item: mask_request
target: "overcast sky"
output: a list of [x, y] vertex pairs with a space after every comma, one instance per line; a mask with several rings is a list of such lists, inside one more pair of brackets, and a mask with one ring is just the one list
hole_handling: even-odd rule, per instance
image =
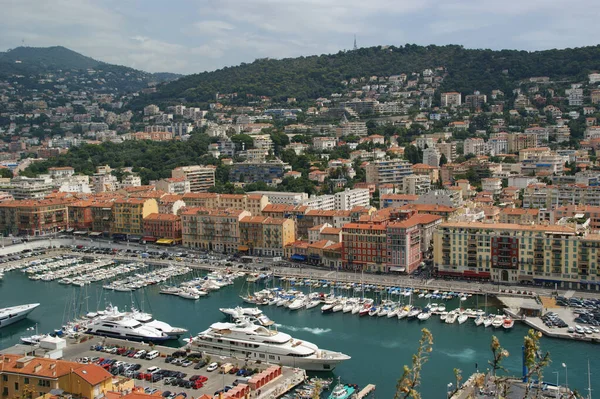
[[217, 69], [264, 57], [279, 58], [328, 53], [352, 48], [354, 33], [360, 47], [390, 44], [461, 44], [468, 48], [505, 48], [531, 50], [585, 46], [597, 44], [600, 39], [600, 0], [573, 0], [569, 2], [554, 0], [235, 0], [0, 0], [2, 19], [0, 26], [0, 50], [22, 46], [64, 46], [99, 60], [153, 72], [161, 71], [191, 73]]

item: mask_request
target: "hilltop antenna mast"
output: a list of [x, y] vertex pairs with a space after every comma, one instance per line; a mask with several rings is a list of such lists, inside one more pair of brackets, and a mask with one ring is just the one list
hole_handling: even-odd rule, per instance
[[356, 35], [354, 35], [354, 41], [353, 50], [357, 50], [358, 48], [357, 46]]

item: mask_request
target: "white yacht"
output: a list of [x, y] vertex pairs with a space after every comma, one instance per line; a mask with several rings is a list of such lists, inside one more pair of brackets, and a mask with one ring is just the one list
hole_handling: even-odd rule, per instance
[[31, 304], [21, 305], [10, 307], [0, 309], [0, 327], [4, 327], [12, 324], [25, 318], [32, 311], [40, 305], [39, 303], [35, 303]]
[[150, 327], [162, 332], [173, 338], [177, 338], [188, 331], [188, 330], [184, 328], [174, 327], [169, 324], [165, 322], [154, 319], [152, 315], [148, 313], [142, 312], [136, 309], [132, 309], [131, 316], [136, 320], [148, 327]]
[[289, 335], [275, 330], [271, 330], [259, 325], [252, 324], [248, 319], [242, 319], [235, 323], [215, 323], [192, 339], [187, 340], [191, 347], [208, 353], [261, 361], [293, 367], [297, 367], [312, 371], [332, 371], [340, 362], [350, 359], [346, 354], [320, 349], [315, 345], [309, 342], [293, 338]]
[[173, 338], [165, 333], [149, 326], [144, 325], [135, 319], [126, 317], [118, 319], [102, 318], [102, 317], [91, 321], [87, 326], [86, 333], [96, 335], [135, 341], [162, 342]]

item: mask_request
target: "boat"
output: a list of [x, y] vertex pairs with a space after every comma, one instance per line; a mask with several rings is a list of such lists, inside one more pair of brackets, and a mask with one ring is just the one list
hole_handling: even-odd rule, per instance
[[446, 306], [442, 303], [440, 304], [438, 304], [437, 311], [441, 313], [446, 311]]
[[485, 318], [484, 315], [480, 315], [476, 318], [475, 318], [474, 322], [476, 326], [479, 326], [484, 323]]
[[468, 313], [464, 312], [460, 313], [457, 319], [458, 323], [461, 324], [465, 323], [468, 319], [469, 318]]
[[359, 316], [361, 317], [369, 314], [371, 310], [371, 305], [367, 304], [365, 304], [359, 312]]
[[501, 315], [498, 315], [494, 317], [491, 324], [494, 328], [498, 328], [502, 326], [504, 321], [505, 316]]
[[10, 325], [23, 319], [36, 308], [41, 305], [38, 303], [32, 303], [34, 304], [19, 305], [0, 309], [0, 328]]
[[267, 361], [285, 366], [296, 367], [311, 371], [331, 371], [340, 363], [351, 358], [342, 353], [321, 349], [314, 344], [303, 340], [296, 339], [285, 333], [254, 324], [249, 319], [241, 319], [234, 323], [214, 323], [206, 330], [200, 333], [194, 338], [186, 340], [190, 348], [216, 355], [229, 356], [233, 355], [232, 349], [233, 345], [242, 349], [239, 353], [240, 359]]
[[116, 319], [109, 317], [100, 317], [88, 323], [86, 332], [87, 334], [117, 338], [133, 341], [162, 342], [174, 338], [167, 334], [152, 327], [144, 325], [140, 322], [130, 317], [124, 317]]
[[417, 317], [422, 311], [421, 308], [417, 307], [413, 307], [410, 311], [407, 316], [408, 319], [413, 319]]
[[506, 317], [503, 322], [503, 328], [507, 329], [511, 329], [514, 325], [514, 321], [512, 318], [508, 317]]
[[294, 299], [289, 305], [288, 308], [291, 310], [298, 310], [305, 307], [307, 303], [307, 299], [304, 295], [300, 295]]
[[333, 308], [337, 305], [337, 301], [333, 301], [329, 300], [331, 301], [327, 301], [321, 308], [322, 313], [329, 313], [333, 312]]
[[448, 312], [444, 311], [442, 312], [440, 312], [440, 319], [441, 321], [445, 321], [448, 315]]
[[432, 313], [429, 311], [424, 311], [417, 315], [417, 317], [420, 321], [424, 321], [430, 318]]
[[155, 329], [166, 334], [171, 337], [176, 338], [180, 337], [182, 334], [187, 333], [187, 329], [178, 327], [174, 327], [167, 323], [159, 320], [154, 319], [152, 315], [148, 313], [142, 312], [134, 308], [133, 307], [131, 314], [132, 317], [144, 325]]
[[317, 299], [312, 299], [314, 300], [310, 300], [306, 305], [306, 309], [310, 309], [316, 307], [321, 304], [321, 301]]
[[333, 312], [337, 312], [342, 311], [345, 304], [344, 301], [341, 301], [337, 303], [332, 309]]
[[483, 324], [486, 328], [492, 325], [492, 324], [494, 317], [495, 316], [490, 315], [485, 318]]
[[334, 388], [330, 395], [329, 395], [328, 399], [348, 399], [352, 397], [355, 393], [357, 391], [357, 387], [353, 385], [342, 384], [338, 378], [338, 384]]
[[398, 319], [401, 319], [406, 318], [412, 309], [412, 306], [410, 305], [406, 305], [398, 314]]
[[450, 311], [447, 315], [445, 322], [449, 324], [452, 324], [457, 320], [458, 316], [458, 312], [454, 310], [452, 311]]

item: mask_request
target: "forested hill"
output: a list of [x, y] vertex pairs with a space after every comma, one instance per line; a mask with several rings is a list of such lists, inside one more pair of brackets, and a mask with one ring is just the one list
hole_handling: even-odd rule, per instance
[[114, 81], [123, 81], [118, 86], [130, 90], [136, 90], [147, 86], [148, 82], [163, 82], [173, 80], [182, 75], [167, 73], [150, 73], [123, 66], [110, 64], [93, 59], [61, 46], [52, 47], [19, 47], [0, 53], [0, 78], [6, 78], [13, 75], [32, 77], [42, 74], [56, 74], [60, 72], [77, 71], [84, 73], [89, 69], [95, 69], [101, 78]]
[[240, 100], [245, 99], [245, 94], [264, 95], [279, 99], [293, 97], [303, 100], [331, 94], [343, 88], [341, 81], [355, 77], [374, 76], [386, 76], [404, 73], [419, 72], [426, 68], [445, 67], [448, 73], [442, 88], [467, 92], [475, 90], [488, 91], [494, 89], [505, 89], [514, 81], [533, 76], [566, 77], [580, 77], [592, 70], [600, 70], [600, 46], [531, 52], [512, 50], [495, 51], [482, 49], [466, 49], [458, 45], [438, 46], [407, 45], [400, 47], [371, 47], [329, 55], [302, 57], [277, 60], [271, 59], [261, 59], [248, 64], [225, 68], [215, 71], [190, 75], [164, 85], [157, 92], [138, 100], [147, 103], [151, 101], [165, 103], [178, 101], [203, 102], [214, 99], [216, 93], [237, 93]]

